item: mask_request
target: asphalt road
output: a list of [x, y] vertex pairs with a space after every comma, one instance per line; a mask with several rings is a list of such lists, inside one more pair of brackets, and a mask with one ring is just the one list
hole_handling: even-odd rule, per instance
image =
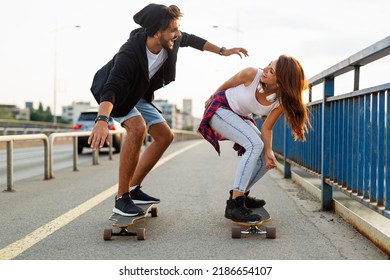
[[158, 209], [159, 217], [143, 219], [136, 225], [147, 229], [147, 241], [138, 241], [133, 237], [115, 237], [110, 242], [102, 239], [103, 229], [110, 224], [109, 218], [113, 206], [118, 172], [118, 154], [111, 160], [101, 155], [99, 165], [94, 167], [89, 160], [79, 165], [79, 171], [75, 172], [68, 168], [57, 170], [53, 180], [43, 180], [40, 175], [19, 180], [15, 183], [15, 192], [0, 192], [0, 259], [35, 260], [346, 260], [386, 260], [387, 256], [342, 219], [333, 213], [319, 211], [320, 202], [289, 180], [283, 179], [280, 171], [272, 170], [252, 189], [251, 194], [267, 201], [266, 207], [272, 216], [271, 225], [276, 227], [277, 239], [267, 239], [257, 236], [248, 236], [241, 239], [231, 239], [231, 222], [223, 217], [225, 204], [238, 160], [229, 142], [223, 143], [220, 158], [209, 144], [201, 140], [174, 143], [144, 182], [144, 191], [161, 199]]

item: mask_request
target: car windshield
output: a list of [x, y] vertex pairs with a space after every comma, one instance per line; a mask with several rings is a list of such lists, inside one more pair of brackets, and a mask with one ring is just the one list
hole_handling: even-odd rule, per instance
[[87, 113], [82, 113], [79, 117], [79, 121], [94, 121], [97, 116], [97, 112], [89, 112]]

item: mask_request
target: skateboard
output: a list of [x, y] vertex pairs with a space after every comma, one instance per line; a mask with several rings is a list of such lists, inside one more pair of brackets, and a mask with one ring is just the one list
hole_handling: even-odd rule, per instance
[[[132, 229], [132, 225], [137, 221], [147, 217], [150, 212], [152, 217], [158, 217], [157, 208], [154, 204], [150, 203], [152, 204], [136, 205], [144, 210], [145, 214], [140, 216], [123, 216], [115, 213], [110, 216], [109, 220], [113, 221], [112, 226], [104, 229], [103, 235], [103, 239], [106, 241], [111, 240], [112, 236], [136, 236], [138, 240], [146, 240], [146, 229], [142, 228]], [[113, 228], [120, 228], [120, 231], [114, 231]]]
[[[242, 234], [246, 235], [253, 234], [266, 235], [266, 238], [276, 239], [276, 228], [271, 226], [269, 226], [265, 227], [265, 230], [261, 229], [267, 222], [271, 221], [271, 218], [267, 210], [263, 207], [260, 208], [255, 208], [251, 209], [254, 213], [260, 215], [262, 218], [262, 220], [258, 222], [238, 222], [232, 221], [233, 224], [232, 229], [232, 238], [236, 239], [237, 238], [241, 238]], [[244, 227], [247, 229], [243, 230], [242, 231], [242, 227]]]

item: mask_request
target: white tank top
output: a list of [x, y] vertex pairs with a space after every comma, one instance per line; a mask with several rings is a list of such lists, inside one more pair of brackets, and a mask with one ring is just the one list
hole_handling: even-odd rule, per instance
[[253, 113], [260, 116], [266, 116], [274, 109], [281, 105], [278, 98], [270, 105], [263, 105], [258, 102], [256, 98], [256, 89], [263, 71], [262, 69], [258, 69], [257, 73], [251, 84], [247, 88], [243, 83], [235, 87], [227, 89], [225, 94], [228, 101], [229, 105], [233, 111], [239, 115], [243, 116], [247, 116]]

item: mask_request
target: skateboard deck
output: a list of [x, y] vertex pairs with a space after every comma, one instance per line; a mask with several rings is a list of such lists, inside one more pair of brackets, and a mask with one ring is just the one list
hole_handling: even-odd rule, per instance
[[[276, 227], [268, 226], [263, 229], [262, 228], [267, 222], [271, 221], [271, 217], [267, 210], [263, 207], [260, 208], [255, 208], [251, 209], [254, 213], [260, 215], [262, 218], [262, 220], [258, 222], [238, 222], [232, 221], [233, 226], [232, 227], [232, 238], [241, 238], [242, 235], [257, 234], [262, 235], [266, 235], [267, 238], [276, 239]], [[243, 231], [242, 228], [246, 228]]]
[[[137, 240], [146, 240], [146, 229], [142, 228], [132, 229], [132, 225], [137, 221], [142, 219], [148, 216], [149, 213], [153, 217], [158, 217], [157, 211], [157, 207], [152, 203], [150, 204], [136, 205], [144, 210], [145, 214], [140, 216], [123, 216], [115, 213], [110, 216], [109, 220], [113, 222], [111, 227], [105, 227], [103, 234], [103, 239], [107, 241], [107, 240], [111, 240], [112, 236], [137, 236]], [[114, 231], [113, 228], [120, 228], [120, 231]]]

